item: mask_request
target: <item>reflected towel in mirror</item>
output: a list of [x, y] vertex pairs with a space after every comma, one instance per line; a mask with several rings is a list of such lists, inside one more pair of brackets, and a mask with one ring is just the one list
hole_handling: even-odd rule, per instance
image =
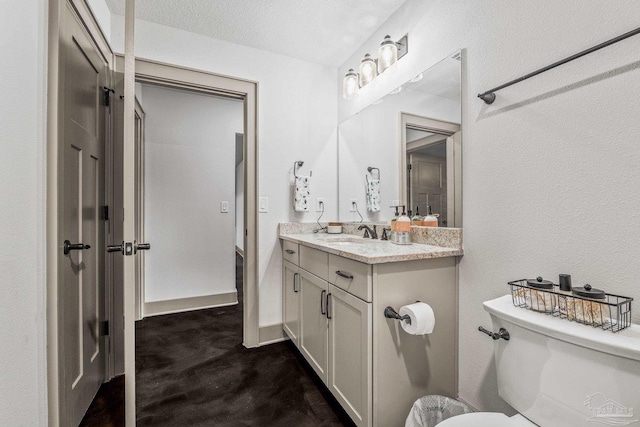
[[309, 211], [310, 195], [310, 176], [304, 176], [300, 175], [295, 177], [294, 188], [294, 210], [297, 212], [305, 212]]
[[380, 211], [380, 180], [374, 179], [366, 179], [366, 192], [367, 212], [376, 212]]

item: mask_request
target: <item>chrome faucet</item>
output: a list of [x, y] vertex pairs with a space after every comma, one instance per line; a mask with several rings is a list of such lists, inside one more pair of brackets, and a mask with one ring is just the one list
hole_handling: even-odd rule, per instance
[[389, 237], [388, 232], [392, 231], [391, 230], [391, 228], [385, 227], [383, 227], [383, 232], [381, 238], [381, 240], [389, 240]]
[[372, 229], [368, 226], [363, 224], [358, 227], [358, 230], [365, 230], [363, 238], [367, 238], [378, 239], [377, 230], [377, 229], [376, 225], [373, 225], [373, 229]]

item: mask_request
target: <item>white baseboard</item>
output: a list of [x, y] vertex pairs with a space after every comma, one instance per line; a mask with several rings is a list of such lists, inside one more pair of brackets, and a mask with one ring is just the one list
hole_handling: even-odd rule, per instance
[[271, 344], [283, 341], [287, 338], [284, 332], [282, 323], [278, 323], [276, 324], [268, 325], [259, 327], [259, 346]]
[[143, 317], [147, 317], [202, 309], [226, 306], [238, 304], [237, 291], [227, 293], [169, 300], [145, 302], [143, 308]]

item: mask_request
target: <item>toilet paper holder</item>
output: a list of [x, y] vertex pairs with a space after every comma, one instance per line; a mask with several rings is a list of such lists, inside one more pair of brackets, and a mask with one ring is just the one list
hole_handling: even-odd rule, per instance
[[[411, 325], [411, 319], [409, 315], [407, 315], [401, 316], [395, 309], [390, 306], [387, 306], [384, 311], [384, 315], [387, 319], [388, 318], [407, 321], [406, 322]], [[418, 302], [420, 301], [415, 301]]]

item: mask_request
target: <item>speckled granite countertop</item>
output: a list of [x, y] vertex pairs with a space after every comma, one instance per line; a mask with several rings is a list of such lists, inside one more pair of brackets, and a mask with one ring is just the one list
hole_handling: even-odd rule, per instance
[[[451, 229], [423, 227], [412, 227], [412, 239], [415, 243], [408, 245], [397, 245], [388, 241], [365, 239], [359, 234], [350, 234], [351, 228], [347, 226], [342, 226], [346, 233], [340, 234], [313, 233], [312, 229], [306, 226], [307, 224], [285, 223], [279, 225], [279, 238], [286, 240], [333, 254], [365, 263], [372, 264], [428, 259], [463, 255], [462, 244], [462, 229]], [[317, 228], [316, 223], [309, 226]], [[433, 236], [427, 236], [431, 230]], [[447, 246], [439, 245], [444, 242]]]

